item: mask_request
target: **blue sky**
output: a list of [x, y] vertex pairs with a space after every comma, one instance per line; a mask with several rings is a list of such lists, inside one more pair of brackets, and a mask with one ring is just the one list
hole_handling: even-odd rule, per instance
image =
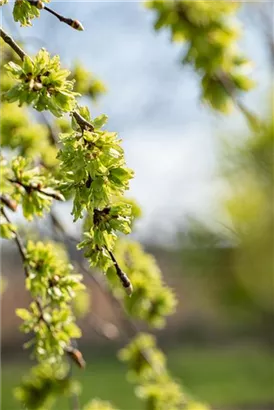
[[[167, 238], [189, 214], [199, 218], [218, 217], [217, 198], [222, 190], [222, 184], [216, 173], [216, 160], [218, 135], [228, 134], [233, 140], [235, 130], [238, 134], [246, 130], [245, 125], [240, 115], [236, 113], [227, 118], [213, 113], [199, 102], [199, 84], [197, 75], [188, 67], [180, 65], [181, 47], [171, 43], [167, 32], [155, 33], [153, 26], [154, 15], [138, 2], [89, 2], [52, 2], [50, 6], [66, 16], [79, 19], [85, 27], [85, 32], [76, 32], [45, 12], [41, 12], [41, 18], [35, 21], [32, 28], [18, 28], [28, 45], [28, 51], [35, 53], [42, 45], [54, 54], [60, 54], [65, 66], [69, 66], [74, 59], [83, 62], [88, 69], [100, 77], [106, 84], [108, 92], [91, 111], [93, 115], [105, 112], [109, 117], [108, 130], [117, 131], [122, 139], [128, 164], [137, 174], [131, 185], [130, 196], [134, 196], [143, 207], [144, 215], [138, 227], [138, 237], [149, 238], [157, 231], [159, 237]], [[250, 107], [258, 112], [262, 109], [265, 97], [270, 87], [270, 71], [267, 64], [267, 55], [258, 31], [251, 29], [252, 23], [243, 12], [243, 21], [247, 29], [241, 45], [245, 52], [254, 62], [253, 77], [260, 82], [259, 87], [251, 93], [246, 100]], [[17, 35], [8, 16], [12, 6], [4, 6], [3, 26]]]

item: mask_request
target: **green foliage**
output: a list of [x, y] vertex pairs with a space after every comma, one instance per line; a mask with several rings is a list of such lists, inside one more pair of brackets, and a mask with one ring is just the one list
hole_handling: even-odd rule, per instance
[[86, 316], [90, 311], [91, 307], [91, 300], [92, 302], [91, 296], [88, 292], [88, 291], [84, 289], [81, 291], [77, 291], [75, 297], [72, 302], [73, 310], [74, 313], [77, 318], [81, 318]]
[[30, 410], [50, 410], [52, 407], [58, 395], [64, 395], [69, 396], [79, 392], [79, 385], [69, 377], [68, 366], [63, 365], [58, 367], [47, 364], [43, 364], [32, 368], [31, 374], [24, 377], [20, 387], [15, 388], [15, 396], [22, 406]]
[[21, 60], [19, 56], [4, 42], [2, 38], [0, 40], [1, 49], [1, 53], [0, 70], [1, 68], [0, 85], [1, 93], [6, 92], [15, 84], [15, 80], [9, 75], [8, 74], [4, 67], [9, 61], [13, 61], [17, 64], [21, 64]]
[[16, 149], [19, 155], [25, 157], [29, 157], [36, 160], [39, 159], [48, 168], [52, 168], [59, 162], [56, 160], [57, 148], [49, 142], [49, 131], [46, 125], [31, 122], [28, 113], [26, 109], [18, 107], [14, 102], [13, 104], [7, 103], [3, 103], [1, 106], [1, 122], [0, 126], [1, 138], [1, 146], [12, 150]]
[[81, 94], [81, 95], [85, 95], [89, 97], [94, 101], [96, 101], [98, 97], [105, 93], [106, 89], [103, 83], [98, 79], [91, 73], [92, 72], [87, 71], [79, 62], [74, 65], [70, 78], [75, 80], [75, 91]]
[[129, 368], [128, 376], [131, 381], [137, 383], [136, 393], [138, 397], [146, 403], [146, 408], [150, 410], [173, 410], [183, 408], [187, 410], [208, 410], [207, 406], [192, 400], [183, 392], [181, 386], [175, 381], [172, 378], [168, 371], [164, 354], [156, 346], [155, 338], [148, 334], [144, 334], [140, 333], [136, 338], [131, 341], [128, 345], [119, 352], [120, 359], [128, 364]]
[[107, 275], [111, 283], [111, 287], [118, 298], [122, 300], [126, 311], [129, 315], [145, 321], [155, 327], [162, 327], [165, 323], [165, 316], [172, 314], [175, 310], [176, 302], [175, 297], [171, 289], [164, 284], [161, 272], [153, 256], [145, 252], [139, 243], [121, 239], [116, 243], [115, 252], [118, 262], [122, 269], [130, 278], [134, 291], [133, 295], [129, 299], [122, 290], [113, 267], [109, 268]]
[[106, 122], [106, 116], [100, 116], [91, 121], [88, 109], [85, 107], [81, 107], [80, 114], [95, 127], [93, 131], [82, 130], [74, 121], [73, 126], [76, 130], [69, 134], [64, 134], [60, 136], [63, 146], [58, 155], [61, 171], [64, 176], [64, 192], [74, 192], [74, 204], [72, 212], [75, 220], [82, 217], [84, 210], [92, 211], [95, 208], [103, 208], [109, 205], [112, 195], [121, 195], [129, 186], [129, 181], [133, 176], [133, 171], [126, 167], [123, 150], [120, 145], [121, 141], [117, 139], [117, 134], [100, 129]]
[[231, 20], [230, 16], [235, 14], [239, 6], [238, 2], [216, 1], [201, 1], [173, 0], [169, 1], [161, 0], [147, 1], [147, 6], [156, 12], [157, 16], [155, 24], [156, 31], [167, 27], [170, 31], [172, 40], [184, 44], [186, 49], [183, 62], [191, 65], [201, 77], [202, 99], [208, 103], [215, 109], [225, 113], [229, 111], [233, 104], [233, 93], [249, 91], [255, 84], [249, 77], [246, 70], [250, 63], [238, 50], [236, 46], [240, 33], [237, 23]]
[[23, 214], [27, 220], [32, 220], [35, 215], [41, 217], [42, 217], [45, 211], [49, 211], [52, 203], [53, 199], [63, 201], [64, 199], [63, 195], [58, 192], [57, 187], [58, 183], [43, 167], [33, 167], [29, 160], [19, 156], [13, 158], [9, 167], [3, 158], [1, 162], [2, 166], [2, 192], [7, 194], [18, 204], [22, 205]]
[[89, 261], [91, 266], [96, 266], [100, 268], [105, 272], [113, 263], [109, 251], [113, 251], [117, 236], [116, 232], [119, 231], [125, 234], [130, 233], [131, 215], [131, 208], [129, 204], [117, 203], [101, 210], [94, 209], [93, 215], [89, 216], [88, 217], [85, 222], [86, 231], [84, 233], [85, 239], [78, 245], [78, 249], [85, 248], [85, 256]]
[[1, 237], [4, 239], [14, 239], [15, 237], [16, 225], [10, 223], [6, 221], [5, 217], [1, 214], [0, 217], [0, 227]]
[[165, 356], [160, 350], [156, 349], [156, 345], [155, 338], [148, 334], [140, 333], [133, 341], [119, 352], [119, 358], [124, 362], [128, 363], [129, 369], [129, 373], [128, 375], [130, 379], [136, 381], [149, 380], [153, 379], [155, 373], [161, 374], [165, 368], [166, 362]]
[[142, 400], [146, 402], [147, 409], [154, 410], [171, 410], [181, 408], [185, 400], [180, 385], [170, 380], [163, 378], [162, 380], [158, 380], [154, 382], [148, 383], [137, 388], [137, 396]]
[[[191, 270], [209, 278], [216, 285], [208, 290], [210, 299], [218, 301], [222, 311], [233, 324], [243, 323], [255, 332], [254, 328], [260, 329], [256, 333], [261, 334], [263, 338], [268, 337], [274, 313], [273, 306], [273, 223], [274, 219], [273, 206], [273, 171], [274, 167], [273, 154], [274, 135], [273, 130], [273, 121], [271, 117], [264, 120], [251, 132], [246, 135], [239, 135], [231, 141], [231, 135], [227, 138], [220, 139], [219, 146], [218, 167], [216, 173], [218, 180], [222, 179], [225, 189], [216, 201], [220, 211], [220, 226], [207, 226], [194, 220], [190, 224], [186, 242], [181, 242], [181, 247], [190, 246], [195, 250], [192, 255], [186, 250], [182, 250], [183, 266], [192, 265]], [[220, 275], [220, 265], [222, 270]]]
[[100, 400], [98, 399], [93, 399], [93, 400], [86, 405], [85, 405], [83, 410], [116, 410], [109, 402]]
[[83, 285], [81, 283], [82, 275], [73, 274], [73, 267], [67, 262], [67, 257], [62, 248], [56, 248], [56, 244], [40, 242], [34, 243], [29, 240], [26, 250], [26, 261], [29, 267], [30, 272], [26, 281], [27, 288], [34, 297], [39, 296], [40, 300], [59, 304], [60, 305], [64, 302], [68, 302], [75, 297], [76, 292], [83, 289]]
[[39, 361], [48, 361], [52, 363], [58, 362], [69, 346], [72, 338], [79, 338], [81, 335], [81, 331], [75, 323], [75, 318], [72, 310], [71, 303], [78, 291], [82, 291], [84, 287], [81, 283], [82, 276], [74, 273], [72, 266], [68, 263], [66, 254], [62, 248], [56, 246], [56, 244], [39, 242], [35, 243], [29, 241], [26, 248], [25, 265], [27, 271], [26, 286], [35, 301], [30, 304], [29, 309], [17, 309], [16, 314], [24, 321], [20, 329], [25, 333], [33, 332], [35, 337], [26, 344], [27, 347], [34, 345], [34, 354]]
[[[272, 279], [273, 263], [273, 223], [274, 219], [273, 204], [273, 188], [274, 184], [273, 175], [274, 164], [273, 157], [273, 149], [274, 137], [272, 120], [265, 120], [261, 127], [250, 135], [245, 141], [237, 147], [231, 147], [228, 155], [226, 151], [226, 161], [222, 161], [222, 166], [224, 177], [230, 188], [230, 193], [222, 199], [221, 205], [225, 214], [229, 219], [240, 245], [233, 251], [234, 273], [235, 283], [233, 287], [235, 291], [241, 289], [248, 295], [249, 302], [255, 309], [259, 309], [262, 314], [274, 316], [273, 301], [273, 283]], [[240, 300], [235, 296], [235, 304], [241, 304]]]
[[[20, 22], [22, 27], [23, 26], [31, 26], [31, 20], [40, 16], [40, 12], [38, 7], [33, 5], [27, 0], [16, 0], [14, 5], [13, 12], [13, 17], [16, 22]], [[48, 2], [51, 0], [43, 0], [43, 2]], [[42, 4], [41, 7], [42, 9]]]
[[29, 56], [25, 56], [22, 66], [10, 61], [5, 67], [8, 72], [17, 82], [11, 89], [4, 94], [4, 98], [9, 102], [13, 102], [18, 101], [21, 106], [25, 103], [33, 106], [37, 111], [50, 110], [55, 116], [60, 117], [63, 113], [72, 111], [75, 108], [76, 102], [75, 98], [78, 94], [73, 91], [74, 82], [66, 79], [70, 74], [69, 70], [61, 69], [59, 56], [50, 57], [49, 53], [45, 49], [41, 49], [32, 61]]

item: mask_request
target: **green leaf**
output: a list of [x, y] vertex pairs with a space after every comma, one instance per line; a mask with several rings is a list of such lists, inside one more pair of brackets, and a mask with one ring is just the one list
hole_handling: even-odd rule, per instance
[[99, 128], [98, 129], [105, 125], [108, 119], [107, 115], [103, 114], [99, 116], [94, 119], [93, 122], [94, 127], [95, 129]]
[[23, 65], [23, 69], [26, 74], [29, 74], [33, 72], [33, 63], [29, 56], [25, 56], [24, 58]]
[[16, 315], [23, 320], [26, 321], [30, 320], [32, 317], [31, 313], [26, 309], [20, 308], [21, 309], [16, 309]]

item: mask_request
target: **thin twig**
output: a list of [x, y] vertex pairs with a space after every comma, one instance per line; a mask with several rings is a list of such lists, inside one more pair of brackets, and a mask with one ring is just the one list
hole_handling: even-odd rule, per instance
[[[125, 290], [128, 295], [131, 296], [133, 292], [133, 288], [132, 284], [130, 280], [126, 274], [121, 268], [114, 255], [113, 252], [106, 248], [105, 248], [109, 254], [115, 268], [116, 272], [116, 273], [121, 282], [121, 283]], [[52, 221], [53, 224], [62, 234], [66, 234], [66, 238], [76, 243], [80, 241], [80, 239], [70, 234], [67, 234], [65, 229], [62, 224], [52, 210], [50, 214]]]
[[[29, 272], [28, 265], [26, 250], [21, 237], [17, 230], [13, 230], [14, 236], [15, 234], [14, 239], [16, 243], [23, 262], [24, 270], [26, 278], [29, 276]], [[41, 316], [41, 318], [48, 327], [50, 330], [50, 324], [45, 320], [43, 312], [43, 308], [41, 302], [39, 298], [38, 298], [34, 300], [40, 312]], [[8, 223], [11, 223], [11, 221], [7, 215], [4, 208], [2, 208], [1, 211]]]
[[15, 201], [6, 194], [0, 194], [0, 202], [1, 202], [8, 207], [11, 211], [15, 212], [17, 208], [17, 202]]
[[72, 111], [72, 114], [76, 121], [80, 127], [82, 131], [87, 130], [91, 131], [92, 133], [94, 130], [94, 129], [93, 125], [84, 118], [76, 111]]
[[43, 1], [39, 0], [28, 0], [29, 3], [40, 10], [44, 9], [45, 10], [59, 19], [59, 21], [64, 23], [75, 29], [79, 31], [83, 31], [84, 29], [83, 25], [77, 20], [74, 20], [70, 18], [66, 18], [50, 8], [44, 5]]
[[[16, 243], [23, 262], [25, 276], [28, 277], [29, 275], [29, 273], [27, 265], [27, 259], [26, 250], [24, 246], [23, 241], [20, 235], [17, 231], [14, 230], [13, 232], [15, 236], [14, 235], [14, 239]], [[7, 222], [11, 224], [11, 221], [7, 215], [6, 212], [4, 208], [2, 208], [1, 211], [7, 221]]]
[[108, 252], [113, 262], [114, 266], [116, 270], [117, 275], [119, 278], [122, 284], [125, 289], [126, 293], [130, 296], [132, 295], [133, 291], [133, 287], [127, 275], [123, 272], [118, 263], [112, 251], [108, 250]]
[[28, 185], [23, 183], [22, 181], [15, 179], [8, 179], [9, 182], [16, 184], [24, 188], [27, 193], [31, 193], [31, 191], [36, 191], [42, 194], [43, 195], [50, 197], [56, 200], [62, 201], [64, 200], [62, 196], [57, 192], [50, 192], [46, 191], [40, 187], [33, 184]]
[[56, 17], [62, 22], [79, 31], [84, 31], [84, 27], [83, 26], [78, 20], [74, 20], [70, 18], [67, 18], [59, 14], [48, 7], [45, 6], [44, 9], [55, 16]]

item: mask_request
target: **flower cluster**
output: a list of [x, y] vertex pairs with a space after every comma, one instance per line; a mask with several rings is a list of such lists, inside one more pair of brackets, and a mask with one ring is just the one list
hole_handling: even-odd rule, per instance
[[60, 136], [63, 145], [58, 155], [60, 162], [60, 167], [65, 179], [64, 190], [74, 192], [74, 200], [73, 213], [75, 220], [83, 216], [83, 210], [91, 211], [95, 208], [102, 209], [110, 204], [112, 196], [122, 194], [129, 188], [129, 181], [133, 176], [133, 171], [126, 166], [123, 150], [120, 145], [121, 141], [117, 139], [117, 134], [100, 129], [105, 124], [107, 117], [103, 115], [91, 120], [87, 107], [83, 107], [79, 110], [82, 117], [91, 124], [92, 129], [88, 130], [81, 129], [79, 125], [74, 122], [75, 131], [69, 134], [64, 134]]
[[15, 202], [15, 209], [19, 203], [22, 205], [23, 214], [27, 220], [32, 220], [34, 216], [42, 217], [45, 211], [49, 211], [52, 203], [54, 199], [62, 201], [64, 200], [63, 195], [57, 189], [58, 182], [42, 167], [33, 167], [30, 161], [22, 157], [18, 156], [11, 161], [10, 167], [8, 164], [2, 157], [1, 162], [1, 175], [2, 179], [1, 183], [2, 193], [9, 196], [11, 200]]
[[62, 116], [65, 112], [69, 112], [73, 110], [76, 104], [75, 98], [78, 94], [73, 91], [74, 82], [67, 79], [71, 72], [60, 68], [60, 60], [58, 55], [51, 58], [49, 53], [45, 49], [41, 49], [32, 61], [31, 57], [25, 56], [22, 66], [11, 61], [5, 66], [12, 78], [16, 80], [16, 84], [4, 94], [4, 98], [9, 102], [13, 102], [18, 101], [20, 105], [25, 103], [33, 106], [37, 111], [49, 110], [57, 117]]

